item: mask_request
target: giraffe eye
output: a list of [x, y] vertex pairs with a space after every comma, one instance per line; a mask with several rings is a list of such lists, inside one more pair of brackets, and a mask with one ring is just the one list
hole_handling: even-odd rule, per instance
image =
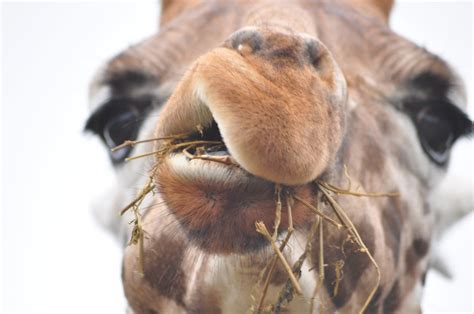
[[123, 98], [121, 99], [114, 99], [103, 105], [90, 116], [84, 130], [93, 132], [100, 137], [107, 147], [111, 159], [114, 164], [119, 164], [123, 162], [126, 157], [130, 154], [132, 148], [125, 148], [112, 152], [110, 149], [121, 144], [127, 140], [136, 140], [146, 114], [150, 111], [152, 102], [150, 98], [136, 99]]
[[418, 103], [415, 110], [411, 111], [412, 118], [415, 123], [422, 148], [432, 161], [439, 165], [445, 165], [449, 159], [451, 147], [458, 138], [464, 135], [472, 135], [472, 123], [466, 114], [454, 105], [444, 101], [432, 101], [426, 102]]
[[[138, 137], [139, 126], [137, 122], [138, 116], [136, 112], [132, 111], [128, 111], [121, 113], [116, 116], [111, 118], [104, 127], [102, 136], [106, 144], [110, 149], [117, 146], [121, 144], [127, 140], [134, 140]], [[122, 161], [129, 155], [131, 148], [125, 148], [113, 152], [109, 152], [111, 157], [114, 162], [118, 162]]]
[[450, 77], [446, 77], [429, 71], [425, 71], [417, 75], [412, 79], [408, 81], [407, 87], [414, 93], [403, 100], [403, 109], [412, 120], [416, 128], [420, 144], [428, 157], [436, 164], [440, 166], [445, 166], [449, 159], [451, 148], [458, 138], [465, 136], [472, 136], [473, 132], [473, 123], [467, 115], [457, 106], [450, 101], [448, 97], [450, 89], [457, 84]]
[[446, 163], [449, 157], [449, 151], [455, 139], [455, 130], [453, 125], [445, 119], [434, 109], [429, 107], [425, 107], [416, 115], [416, 123], [422, 147], [431, 159], [438, 164], [442, 164]]

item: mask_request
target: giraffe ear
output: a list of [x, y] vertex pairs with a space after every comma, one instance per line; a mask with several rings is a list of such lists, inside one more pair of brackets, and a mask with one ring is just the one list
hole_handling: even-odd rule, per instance
[[368, 9], [375, 13], [378, 16], [386, 23], [388, 23], [389, 18], [394, 2], [394, 0], [351, 0], [348, 2], [352, 2], [354, 6], [360, 6]]

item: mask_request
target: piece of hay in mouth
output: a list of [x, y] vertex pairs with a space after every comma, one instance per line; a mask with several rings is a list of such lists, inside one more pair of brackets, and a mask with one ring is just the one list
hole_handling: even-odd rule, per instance
[[[214, 146], [222, 146], [224, 142], [218, 141], [207, 141], [201, 140], [187, 141], [189, 134], [178, 134], [178, 135], [134, 141], [128, 140], [116, 147], [112, 148], [113, 152], [128, 147], [132, 147], [139, 144], [160, 141], [162, 142], [158, 150], [151, 152], [126, 158], [126, 162], [150, 156], [156, 156], [156, 161], [150, 172], [149, 176], [143, 188], [138, 193], [135, 199], [132, 201], [119, 212], [121, 216], [131, 209], [132, 209], [134, 217], [130, 223], [133, 227], [128, 245], [139, 245], [139, 253], [137, 267], [137, 272], [140, 276], [144, 276], [144, 232], [141, 219], [142, 215], [140, 208], [141, 204], [148, 195], [153, 192], [156, 186], [154, 179], [159, 165], [165, 157], [171, 153], [181, 150], [191, 156], [191, 159], [204, 159], [210, 161], [214, 161], [223, 162], [227, 164], [237, 164], [231, 159], [220, 159], [214, 157], [226, 157], [224, 156], [211, 156], [191, 155], [188, 150], [192, 148], [196, 148], [196, 152], [205, 152], [207, 148]], [[202, 128], [197, 127], [199, 133], [202, 134]]]

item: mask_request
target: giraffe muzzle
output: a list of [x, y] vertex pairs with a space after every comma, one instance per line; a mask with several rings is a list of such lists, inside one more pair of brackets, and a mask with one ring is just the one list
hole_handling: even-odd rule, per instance
[[[308, 199], [314, 192], [309, 183], [319, 177], [334, 159], [340, 145], [344, 130], [345, 119], [346, 83], [338, 67], [325, 47], [318, 41], [307, 36], [277, 33], [266, 30], [259, 32], [258, 41], [251, 36], [237, 36], [237, 42], [231, 38], [221, 47], [215, 49], [199, 58], [184, 76], [160, 114], [156, 135], [165, 138], [186, 134], [180, 141], [191, 143], [222, 143], [209, 146], [190, 146], [182, 150], [175, 150], [161, 161], [156, 177], [159, 192], [167, 206], [191, 237], [207, 250], [214, 252], [240, 252], [266, 245], [264, 239], [255, 232], [255, 221], [263, 221], [268, 227], [273, 224], [275, 205], [275, 184], [282, 184], [295, 195]], [[312, 214], [300, 204], [294, 204], [293, 221], [296, 225], [304, 223]], [[282, 216], [282, 229], [288, 223], [287, 217]], [[283, 43], [286, 47], [278, 47], [275, 43]], [[157, 151], [164, 145], [159, 141]], [[246, 48], [246, 40], [252, 42]], [[179, 144], [182, 149], [187, 144]]]
[[[216, 140], [225, 143], [221, 150], [207, 152], [213, 155], [226, 155], [248, 173], [268, 181], [292, 186], [304, 184], [316, 179], [334, 159], [342, 139], [345, 121], [346, 83], [337, 65], [323, 44], [316, 40], [302, 36], [274, 33], [265, 30], [258, 33], [258, 50], [252, 36], [233, 35], [228, 43], [200, 57], [183, 78], [160, 115], [157, 132], [158, 137], [189, 133], [191, 138], [199, 139], [198, 129], [202, 140]], [[285, 43], [286, 47], [276, 47], [274, 42]], [[241, 38], [237, 44], [233, 37]], [[248, 46], [245, 40], [252, 42]]]

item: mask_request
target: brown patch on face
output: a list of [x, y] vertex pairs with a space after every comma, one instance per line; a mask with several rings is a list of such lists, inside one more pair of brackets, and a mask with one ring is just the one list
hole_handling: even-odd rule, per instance
[[413, 240], [412, 247], [408, 248], [405, 259], [407, 273], [415, 274], [414, 273], [414, 272], [418, 263], [429, 251], [430, 245], [429, 241], [419, 238]]
[[181, 306], [185, 306], [183, 298], [186, 292], [186, 275], [184, 271], [181, 267], [183, 261], [185, 249], [183, 241], [174, 240], [171, 236], [163, 235], [157, 240], [152, 240], [153, 242], [147, 249], [144, 255], [144, 278], [149, 284], [153, 288], [161, 295], [172, 299]]
[[413, 248], [416, 254], [421, 258], [425, 256], [428, 252], [430, 247], [430, 243], [426, 240], [421, 238], [416, 238], [418, 239], [414, 239], [413, 244]]
[[415, 253], [413, 249], [408, 249], [405, 256], [406, 272], [413, 275], [413, 273], [415, 269], [418, 262], [418, 258], [416, 253]]
[[357, 173], [357, 179], [364, 183], [366, 187], [380, 181], [380, 175], [384, 172], [387, 156], [382, 144], [385, 140], [377, 129], [377, 122], [372, 115], [372, 111], [376, 111], [378, 115], [379, 109], [368, 108], [360, 106], [352, 114], [348, 122], [348, 128], [346, 140], [347, 146], [341, 153], [347, 165], [354, 164], [350, 170], [352, 174]]
[[[359, 251], [359, 246], [348, 238], [348, 233], [341, 230], [335, 232], [334, 227], [324, 224], [324, 234], [326, 237], [324, 240], [324, 260], [327, 265], [325, 268], [325, 286], [336, 308], [344, 306], [351, 298], [355, 290], [360, 279], [367, 269], [371, 269], [371, 262], [365, 253]], [[375, 252], [374, 235], [374, 230], [372, 226], [364, 220], [360, 222], [354, 223], [361, 237], [373, 256]], [[319, 240], [315, 239], [313, 243], [312, 256], [313, 268], [318, 269]], [[344, 261], [344, 265], [342, 269], [342, 275], [340, 279], [337, 295], [334, 296], [334, 290], [337, 280], [336, 269], [335, 264], [340, 261]]]
[[378, 139], [374, 136], [366, 136], [368, 137], [363, 137], [364, 139], [362, 144], [364, 148], [362, 148], [364, 152], [362, 160], [362, 166], [364, 170], [374, 173], [380, 174], [383, 170], [385, 163], [385, 156], [378, 143]]
[[[184, 299], [186, 279], [181, 264], [183, 264], [185, 240], [179, 232], [174, 232], [172, 236], [163, 234], [161, 228], [158, 233], [155, 228], [150, 228], [153, 224], [148, 224], [151, 218], [157, 218], [159, 210], [153, 208], [144, 223], [145, 237], [144, 246], [145, 252], [143, 261], [144, 271], [142, 276], [139, 272], [139, 249], [138, 245], [131, 245], [126, 247], [124, 257], [123, 280], [124, 292], [130, 306], [135, 313], [147, 313], [152, 311], [160, 313], [166, 309], [180, 312], [185, 310]], [[161, 217], [162, 221], [166, 221], [167, 217]]]
[[384, 301], [383, 306], [383, 313], [391, 313], [395, 312], [400, 305], [401, 299], [399, 283], [395, 282], [387, 296]]
[[400, 249], [400, 240], [401, 232], [403, 225], [403, 219], [402, 208], [406, 205], [400, 199], [400, 197], [395, 197], [393, 198], [389, 198], [385, 207], [382, 211], [382, 223], [384, 231], [385, 241], [386, 246], [392, 251], [392, 254], [395, 265], [398, 264]]

